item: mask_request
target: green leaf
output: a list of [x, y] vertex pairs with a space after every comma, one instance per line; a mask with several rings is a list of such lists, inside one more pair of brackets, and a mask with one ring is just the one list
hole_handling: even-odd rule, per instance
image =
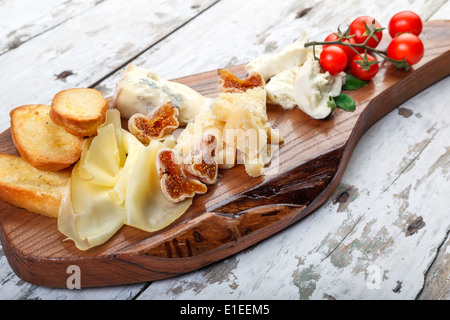
[[337, 107], [344, 110], [352, 112], [353, 111], [356, 109], [356, 105], [354, 100], [350, 97], [349, 96], [344, 94], [341, 94], [333, 100], [335, 101]]
[[377, 60], [369, 60], [367, 55], [367, 51], [366, 49], [364, 56], [362, 60], [356, 60], [355, 62], [361, 66], [362, 70], [368, 71], [372, 65], [377, 64], [380, 62]]
[[344, 32], [342, 32], [341, 27], [343, 27], [343, 25], [339, 25], [341, 26], [338, 26], [338, 31], [339, 32], [335, 33], [339, 38], [344, 39], [348, 39], [352, 38], [356, 36], [356, 34], [350, 35], [350, 32], [351, 30], [349, 25], [345, 25], [346, 29]]
[[356, 90], [367, 85], [367, 82], [360, 79], [356, 77], [351, 74], [346, 74], [346, 79], [345, 83], [342, 88], [344, 90]]
[[405, 69], [407, 71], [411, 68], [410, 64], [408, 62], [407, 63], [405, 58], [401, 60], [396, 60], [388, 58], [388, 60], [392, 63], [393, 63], [397, 70], [398, 69]]
[[365, 31], [363, 34], [363, 36], [368, 36], [372, 33], [371, 37], [375, 39], [378, 43], [379, 41], [377, 35], [376, 37], [376, 33], [377, 33], [384, 30], [386, 28], [376, 28], [376, 21], [375, 19], [371, 22], [370, 26], [367, 26], [366, 22], [364, 20], [363, 23], [365, 27]]
[[330, 108], [332, 112], [336, 109], [337, 106], [335, 101], [333, 97], [330, 96], [328, 101], [327, 102], [328, 107]]

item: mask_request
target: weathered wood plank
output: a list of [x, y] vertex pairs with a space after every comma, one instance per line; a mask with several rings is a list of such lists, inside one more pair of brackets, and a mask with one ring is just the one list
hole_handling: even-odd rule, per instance
[[[86, 10], [78, 15], [75, 21], [68, 20], [49, 31], [23, 44], [19, 47], [2, 55], [0, 61], [0, 97], [0, 110], [6, 114], [16, 106], [37, 103], [48, 104], [58, 91], [71, 87], [87, 87], [101, 79], [147, 49], [190, 20], [215, 2], [211, 0], [199, 2], [195, 0], [185, 1], [134, 1], [127, 4], [124, 11], [124, 2], [119, 0], [109, 0], [100, 3], [90, 10]], [[0, 122], [1, 132], [10, 126], [8, 117], [1, 117]]]
[[441, 19], [443, 20], [450, 19], [450, 2], [448, 1], [438, 8], [437, 9], [429, 19], [430, 20], [437, 20]]
[[58, 25], [67, 21], [75, 26], [77, 22], [76, 16], [82, 12], [101, 2], [96, 0], [73, 0], [69, 1], [63, 0], [43, 0], [39, 1], [27, 0], [5, 0], [0, 2], [0, 55], [19, 46], [30, 39], [37, 36]]
[[[164, 78], [169, 79], [244, 63], [264, 53], [275, 52], [298, 38], [301, 30], [306, 30], [310, 36], [311, 40], [321, 40], [328, 34], [335, 31], [340, 24], [350, 23], [353, 18], [359, 15], [377, 12], [377, 19], [386, 26], [394, 12], [412, 8], [421, 15], [422, 19], [427, 20], [445, 1], [441, 0], [431, 1], [391, 1], [387, 6], [385, 1], [373, 1], [366, 3], [350, 0], [337, 7], [333, 1], [323, 1], [313, 0], [300, 2], [291, 0], [284, 2], [282, 6], [278, 2], [270, 1], [245, 1], [229, 0], [218, 3], [210, 10], [159, 43], [132, 61], [136, 65], [153, 70]], [[120, 77], [120, 72], [116, 72], [96, 87], [106, 95], [111, 95], [114, 87]], [[205, 25], [214, 25], [214, 28], [204, 28]]]
[[423, 290], [419, 292], [417, 299], [422, 300], [449, 300], [450, 298], [450, 249], [449, 237], [447, 232], [447, 236], [441, 246], [438, 247], [438, 251], [435, 259], [426, 274], [424, 283]]
[[[442, 241], [441, 245], [438, 246], [436, 255], [429, 268], [425, 273], [423, 287], [417, 296], [417, 299], [424, 300], [450, 300], [450, 257], [449, 253], [450, 251], [449, 232], [447, 232], [446, 236]], [[429, 19], [450, 19], [450, 2], [447, 1], [444, 5], [439, 8]], [[448, 160], [447, 165], [448, 167]]]

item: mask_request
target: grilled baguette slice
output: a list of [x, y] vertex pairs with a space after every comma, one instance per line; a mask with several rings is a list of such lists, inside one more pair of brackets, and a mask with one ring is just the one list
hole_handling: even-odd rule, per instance
[[33, 166], [38, 169], [48, 171], [58, 171], [68, 167], [77, 161], [81, 154], [84, 138], [70, 134], [63, 128], [53, 123], [49, 116], [50, 106], [44, 105], [26, 105], [15, 108], [10, 112], [11, 122], [11, 130], [13, 142], [21, 156]]
[[45, 171], [37, 169], [27, 162], [22, 157], [0, 153], [0, 199], [18, 207], [23, 208], [31, 212], [40, 214], [57, 219], [63, 188], [70, 182], [71, 170], [70, 168], [57, 172]]
[[96, 133], [97, 127], [105, 121], [106, 112], [109, 107], [107, 100], [103, 97], [102, 93], [94, 89], [86, 88], [72, 88], [57, 93], [52, 100], [50, 116], [55, 123], [65, 128], [70, 133], [82, 137], [95, 135]]

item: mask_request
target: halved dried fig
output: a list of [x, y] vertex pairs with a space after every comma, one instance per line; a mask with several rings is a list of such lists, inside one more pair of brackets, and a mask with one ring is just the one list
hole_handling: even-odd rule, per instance
[[182, 168], [176, 152], [172, 149], [164, 148], [159, 151], [157, 156], [156, 165], [158, 176], [159, 176], [162, 190], [168, 200], [174, 203], [180, 202], [187, 198], [192, 197], [196, 194], [204, 194], [207, 190], [206, 185], [195, 179], [188, 177]]
[[244, 92], [248, 90], [257, 87], [265, 87], [265, 82], [261, 74], [257, 72], [253, 72], [248, 75], [245, 79], [241, 79], [231, 72], [227, 70], [223, 69], [218, 69], [218, 73], [220, 77], [219, 79], [218, 88], [219, 92], [230, 92], [228, 93], [237, 92]]
[[194, 154], [191, 152], [183, 161], [184, 165], [184, 169], [191, 175], [197, 178], [201, 181], [206, 184], [213, 184], [217, 181], [218, 171], [217, 150], [218, 144], [218, 140], [216, 136], [210, 133], [203, 138], [199, 150], [194, 150]]
[[171, 101], [165, 104], [160, 106], [147, 115], [139, 114], [135, 114], [129, 119], [128, 126], [129, 131], [134, 135], [143, 143], [148, 144], [152, 140], [160, 139], [164, 136], [173, 132], [179, 126], [179, 122], [177, 118], [178, 114], [178, 109], [174, 107]]

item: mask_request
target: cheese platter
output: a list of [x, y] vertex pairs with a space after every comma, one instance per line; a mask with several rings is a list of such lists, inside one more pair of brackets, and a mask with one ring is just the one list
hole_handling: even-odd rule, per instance
[[[378, 76], [360, 90], [345, 92], [356, 101], [356, 110], [352, 112], [336, 109], [331, 116], [325, 119], [313, 119], [298, 109], [285, 110], [277, 105], [267, 104], [267, 116], [273, 128], [278, 129], [284, 140], [277, 155], [268, 166], [265, 175], [250, 179], [242, 166], [220, 171], [220, 179], [204, 194], [196, 195], [189, 209], [171, 224], [156, 232], [146, 232], [125, 225], [105, 243], [84, 251], [79, 250], [58, 231], [57, 220], [29, 212], [2, 201], [0, 205], [0, 221], [2, 246], [9, 263], [16, 274], [24, 280], [39, 285], [51, 287], [67, 287], [68, 266], [77, 265], [81, 271], [81, 287], [105, 286], [150, 281], [171, 277], [197, 269], [230, 256], [286, 228], [314, 211], [330, 196], [337, 186], [352, 153], [359, 139], [370, 126], [408, 99], [429, 86], [450, 74], [450, 21], [431, 21], [425, 23], [422, 38], [426, 49], [423, 59], [408, 71], [398, 70], [391, 64], [382, 62]], [[218, 96], [217, 84], [219, 80], [218, 70], [203, 73], [172, 80], [189, 87], [207, 97], [213, 98]], [[19, 155], [11, 137], [11, 130], [7, 130], [0, 135], [0, 153]], [[226, 69], [244, 79], [247, 73], [243, 64]], [[379, 45], [386, 46], [386, 40]]]

